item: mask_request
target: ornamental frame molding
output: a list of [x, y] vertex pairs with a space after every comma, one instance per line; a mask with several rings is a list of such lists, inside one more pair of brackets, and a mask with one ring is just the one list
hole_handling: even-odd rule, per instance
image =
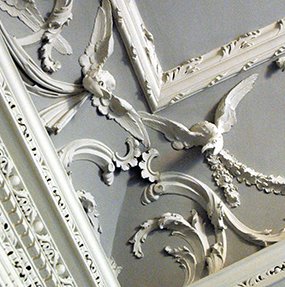
[[285, 40], [284, 18], [277, 21], [265, 27], [243, 34], [230, 42], [203, 55], [187, 59], [182, 63], [175, 67], [167, 71], [163, 71], [159, 61], [159, 55], [155, 52], [154, 38], [150, 31], [147, 29], [136, 4], [135, 0], [111, 0], [113, 7], [115, 20], [120, 33], [139, 82], [145, 95], [147, 101], [152, 112], [156, 112], [174, 104], [203, 90], [213, 86], [244, 71], [248, 70], [267, 61], [273, 61], [285, 53], [285, 48], [284, 44]]

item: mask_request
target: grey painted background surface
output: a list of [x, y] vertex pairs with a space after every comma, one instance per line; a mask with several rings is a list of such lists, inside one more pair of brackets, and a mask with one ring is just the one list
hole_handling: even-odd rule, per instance
[[[175, 246], [181, 243], [164, 232], [156, 233], [147, 240], [144, 247], [145, 258], [141, 260], [135, 259], [130, 252], [130, 246], [126, 243], [134, 233], [136, 227], [144, 221], [168, 211], [182, 214], [187, 218], [192, 208], [198, 208], [195, 204], [182, 198], [166, 197], [148, 206], [141, 206], [140, 196], [147, 183], [141, 180], [138, 169], [119, 173], [111, 187], [105, 186], [100, 180], [97, 168], [89, 163], [77, 163], [72, 166], [72, 179], [76, 188], [88, 190], [94, 194], [101, 214], [100, 220], [103, 228], [102, 243], [108, 255], [112, 254], [123, 270], [119, 277], [122, 286], [167, 287], [181, 286], [183, 279], [183, 272], [171, 258], [165, 257], [161, 251], [165, 245]], [[171, 119], [179, 121], [188, 126], [205, 119], [209, 120], [213, 119], [213, 112], [220, 99], [228, 90], [245, 77], [253, 73], [259, 73], [259, 78], [254, 89], [242, 102], [238, 108], [238, 123], [230, 133], [225, 136], [225, 146], [241, 161], [265, 174], [284, 175], [285, 149], [283, 142], [285, 131], [285, 87], [284, 74], [272, 64], [267, 63], [185, 100], [159, 113]], [[158, 55], [164, 69], [172, 68], [187, 58], [201, 54], [226, 43], [240, 34], [262, 27], [284, 16], [285, 2], [280, 0], [271, 1], [261, 0], [240, 1], [232, 0], [223, 1], [155, 0], [138, 0], [138, 6], [147, 26], [154, 35]], [[127, 135], [118, 125], [98, 115], [90, 104], [86, 104], [79, 113], [59, 135], [51, 137], [57, 149], [74, 139], [83, 138], [93, 138], [101, 141], [122, 154], [125, 150], [124, 141]], [[55, 54], [62, 62], [62, 70], [52, 77], [58, 79], [72, 82], [80, 80], [81, 72], [78, 60], [89, 40], [98, 4], [95, 0], [85, 0], [74, 2], [74, 16], [69, 27], [64, 29], [63, 34], [73, 47], [74, 52], [72, 56], [62, 56]], [[256, 229], [272, 228], [278, 230], [285, 225], [284, 197], [264, 194], [255, 189], [239, 185], [241, 196], [241, 206], [233, 211], [240, 220]], [[149, 130], [153, 146], [160, 151], [160, 157], [155, 161], [157, 170], [165, 171], [169, 170], [185, 172], [197, 178], [215, 189], [210, 172], [197, 148], [189, 151], [174, 152], [160, 134]], [[115, 76], [117, 83], [116, 94], [127, 100], [138, 110], [148, 110], [146, 102], [129, 62], [121, 40], [115, 28], [115, 51], [107, 64], [107, 69]], [[257, 251], [256, 247], [247, 243], [228, 230], [229, 247], [226, 265], [230, 264]], [[1, 19], [10, 33], [19, 36], [30, 32], [21, 22], [9, 18], [5, 13], [0, 13]], [[49, 11], [52, 6], [52, 1], [38, 1], [42, 11]], [[35, 104], [40, 109], [52, 101], [34, 97]], [[26, 49], [38, 63], [37, 46]]]

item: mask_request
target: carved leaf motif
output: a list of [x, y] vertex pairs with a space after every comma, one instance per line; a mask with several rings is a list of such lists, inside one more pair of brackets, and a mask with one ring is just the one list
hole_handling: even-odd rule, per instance
[[[43, 33], [42, 40], [43, 44], [40, 50], [41, 59], [42, 65], [43, 70], [47, 72], [52, 73], [60, 69], [61, 65], [59, 61], [54, 60], [52, 56], [52, 51], [64, 26], [69, 24], [69, 22], [72, 18], [72, 12], [73, 0], [57, 0], [55, 4], [54, 8], [51, 14], [47, 20], [47, 30]], [[69, 53], [71, 48], [70, 45], [68, 48]]]
[[[246, 240], [260, 246], [265, 246], [284, 239], [285, 237], [285, 228], [274, 234], [271, 230], [256, 231], [250, 228], [238, 220], [213, 191], [207, 186], [193, 177], [180, 173], [170, 172], [160, 173], [160, 177], [157, 183], [150, 185], [147, 192], [145, 190], [143, 196], [145, 205], [153, 201], [158, 200], [161, 195], [177, 195], [194, 200], [198, 203], [205, 209], [212, 224], [214, 226], [216, 242], [206, 248], [207, 251], [204, 259], [207, 263], [209, 273], [215, 273], [223, 267], [226, 257], [226, 236], [225, 229], [229, 226], [233, 231]], [[143, 256], [141, 246], [145, 239], [154, 229], [165, 228], [169, 229], [170, 223], [176, 226], [171, 234], [181, 236], [188, 242], [191, 240], [186, 230], [196, 229], [201, 236], [204, 229], [197, 219], [194, 212], [188, 226], [179, 215], [174, 215], [167, 213], [159, 218], [149, 220], [143, 224], [132, 240], [133, 247], [133, 251], [138, 258]], [[202, 241], [206, 242], [207, 238], [203, 239], [203, 236], [200, 237]], [[181, 255], [181, 249], [176, 251]], [[245, 287], [250, 285], [237, 285]], [[201, 261], [197, 260], [197, 264]], [[190, 260], [191, 256], [188, 259]]]
[[254, 39], [261, 35], [261, 31], [259, 30], [255, 30], [257, 31], [248, 32], [227, 44], [223, 46], [222, 45], [221, 52], [223, 57], [232, 55], [233, 53], [238, 51], [239, 49], [243, 49], [248, 48], [254, 45], [255, 44]]
[[163, 250], [169, 255], [170, 255], [175, 258], [175, 260], [179, 265], [181, 267], [185, 270], [185, 278], [184, 282], [183, 287], [186, 287], [190, 285], [194, 280], [196, 272], [196, 268], [197, 262], [195, 257], [191, 251], [185, 246], [176, 248], [172, 248], [168, 246]]
[[[174, 257], [181, 266], [185, 268], [185, 281], [183, 286], [187, 286], [200, 276], [206, 265], [206, 256], [210, 249], [209, 243], [207, 238], [202, 220], [195, 210], [192, 210], [190, 219], [187, 222], [181, 215], [174, 213], [166, 213], [157, 218], [151, 219], [142, 224], [140, 228], [129, 242], [133, 245], [133, 252], [136, 257], [141, 258], [143, 257], [142, 246], [149, 234], [156, 230], [163, 229], [171, 230], [171, 235], [183, 238], [189, 245], [189, 247], [181, 247], [172, 249], [170, 246], [165, 247], [165, 251], [170, 255]], [[220, 267], [214, 267], [217, 269]], [[192, 253], [189, 248], [193, 251]], [[214, 261], [213, 265], [215, 265]]]

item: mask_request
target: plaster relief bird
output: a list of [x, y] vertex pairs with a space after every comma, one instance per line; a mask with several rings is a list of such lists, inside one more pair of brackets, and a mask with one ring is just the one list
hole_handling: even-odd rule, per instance
[[128, 132], [133, 136], [140, 141], [147, 147], [149, 147], [150, 143], [146, 129], [140, 117], [133, 107], [125, 100], [114, 95], [113, 93], [116, 83], [114, 77], [107, 71], [103, 69], [103, 67], [109, 57], [113, 53], [114, 43], [112, 29], [113, 25], [111, 7], [109, 0], [103, 0], [98, 10], [91, 39], [89, 44], [85, 50], [84, 54], [80, 58], [79, 62], [82, 67], [82, 72], [84, 77], [82, 83], [85, 89], [92, 94], [92, 104], [97, 107], [99, 112], [108, 118], [115, 121]]
[[189, 129], [180, 123], [161, 117], [142, 112], [140, 114], [144, 123], [148, 126], [164, 134], [167, 139], [171, 142], [174, 149], [188, 149], [194, 146], [202, 146], [202, 152], [209, 150], [215, 155], [219, 154], [223, 148], [223, 134], [229, 132], [232, 126], [237, 122], [236, 117], [236, 107], [242, 99], [252, 88], [257, 78], [257, 74], [255, 74], [242, 81], [231, 90], [228, 94], [223, 97], [218, 106], [215, 113], [215, 119], [214, 123], [207, 121], [203, 121], [195, 124]]

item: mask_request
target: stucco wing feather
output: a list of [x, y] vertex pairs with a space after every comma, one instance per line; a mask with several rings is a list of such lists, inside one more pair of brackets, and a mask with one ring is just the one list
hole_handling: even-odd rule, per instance
[[139, 114], [136, 111], [128, 102], [114, 95], [103, 89], [102, 88], [103, 96], [99, 97], [93, 96], [92, 101], [93, 105], [97, 107], [99, 112], [104, 115], [109, 119], [114, 120], [116, 122], [136, 139], [142, 142], [144, 146], [148, 147], [150, 146], [150, 142], [148, 134]]
[[41, 30], [40, 29], [44, 23], [44, 20], [36, 6], [35, 1], [33, 0], [26, 1], [24, 0], [4, 0], [0, 1], [0, 9], [6, 12], [11, 16], [13, 17], [17, 17], [25, 24], [31, 29], [36, 32], [36, 31]]
[[258, 76], [257, 74], [254, 74], [242, 81], [233, 88], [228, 94], [223, 97], [218, 106], [216, 110], [215, 117], [215, 123], [220, 132], [225, 133], [229, 131], [233, 125], [237, 122], [236, 117], [236, 108], [239, 103], [248, 92], [251, 91]]
[[113, 52], [114, 41], [112, 31], [113, 26], [111, 5], [109, 0], [103, 0], [100, 7], [98, 9], [95, 21], [91, 38], [89, 43], [84, 53], [80, 58], [79, 62], [82, 67], [82, 71], [84, 75], [90, 70], [95, 70], [102, 67], [106, 61]]
[[160, 132], [163, 133], [166, 139], [171, 142], [173, 149], [180, 150], [185, 148], [187, 149], [197, 145], [199, 145], [200, 139], [203, 135], [199, 133], [189, 131], [189, 129], [182, 124], [162, 117], [144, 112], [139, 112], [143, 122], [144, 123], [151, 128]]

